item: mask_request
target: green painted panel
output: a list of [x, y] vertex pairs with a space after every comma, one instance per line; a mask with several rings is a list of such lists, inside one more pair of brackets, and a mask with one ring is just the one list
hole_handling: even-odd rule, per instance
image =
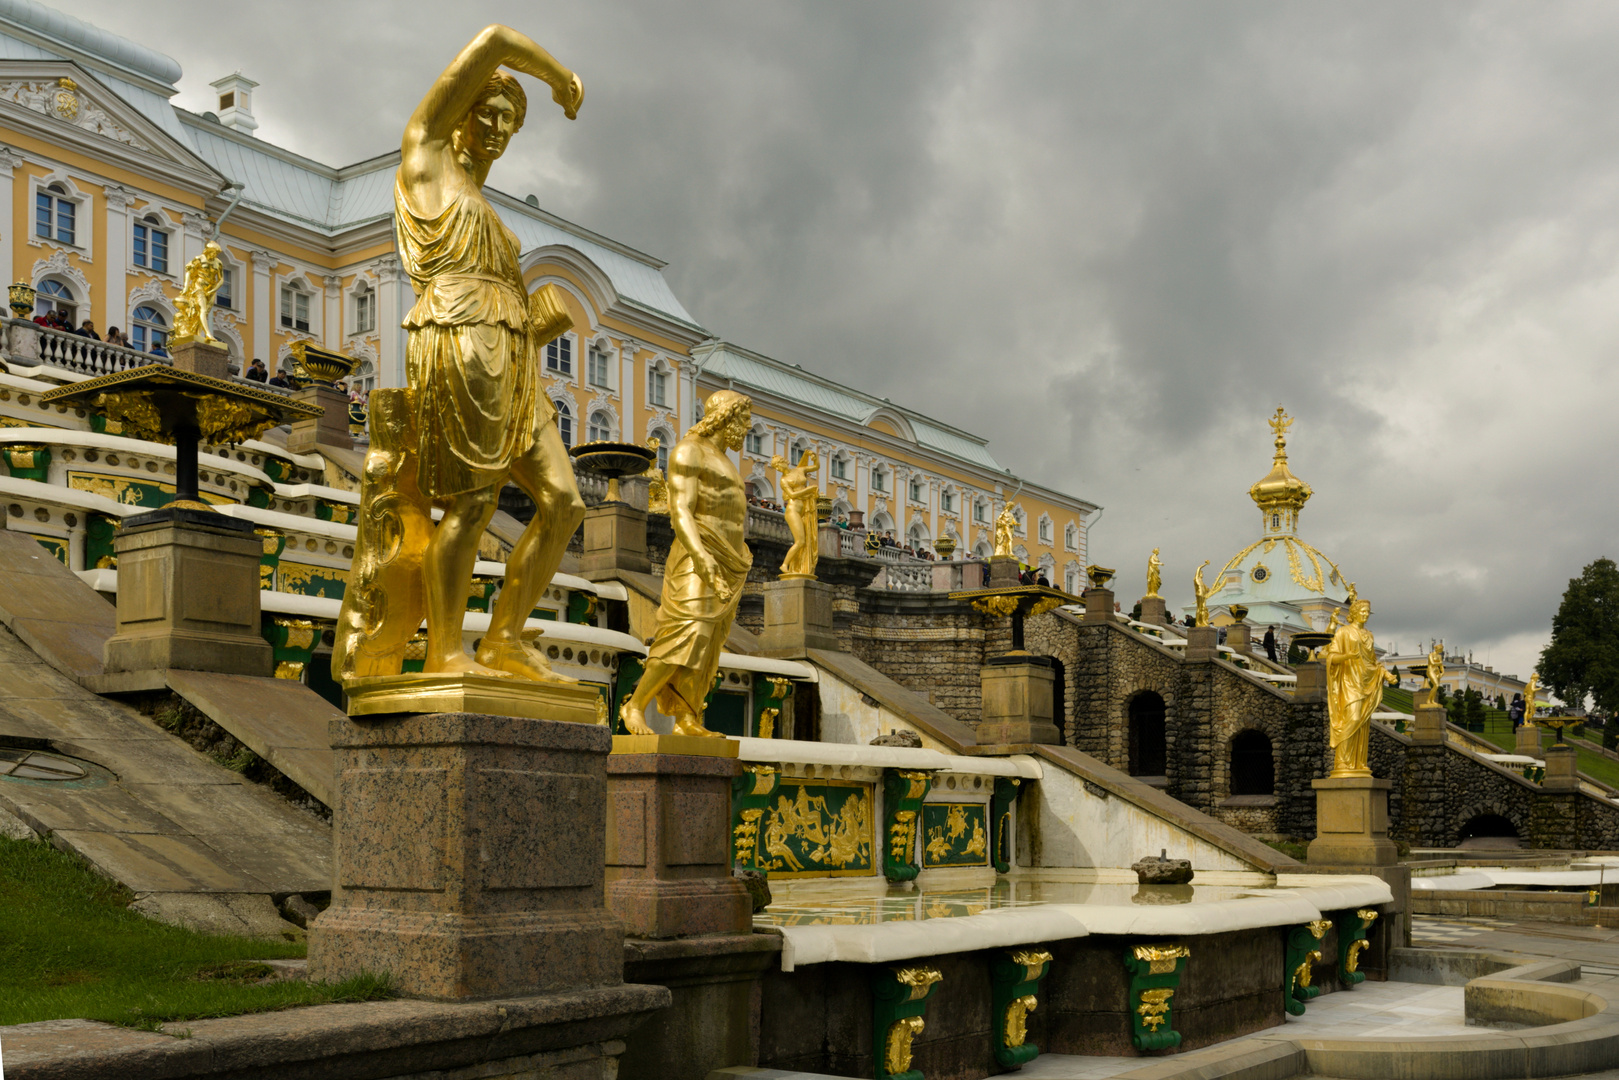
[[923, 868], [977, 866], [988, 866], [987, 807], [982, 803], [939, 802], [924, 804], [922, 808], [923, 832]]
[[873, 784], [860, 782], [784, 777], [770, 806], [763, 816], [758, 865], [774, 878], [864, 875], [873, 873]]

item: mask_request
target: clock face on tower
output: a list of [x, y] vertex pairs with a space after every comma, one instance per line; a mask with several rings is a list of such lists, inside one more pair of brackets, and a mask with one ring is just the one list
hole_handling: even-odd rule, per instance
[[1268, 579], [1270, 572], [1264, 565], [1260, 564], [1255, 566], [1251, 572], [1252, 579], [1256, 582], [1262, 582]]

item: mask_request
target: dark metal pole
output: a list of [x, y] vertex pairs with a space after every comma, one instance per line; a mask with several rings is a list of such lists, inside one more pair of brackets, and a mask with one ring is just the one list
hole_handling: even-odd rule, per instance
[[176, 501], [199, 501], [198, 486], [198, 448], [200, 440], [200, 431], [195, 424], [184, 424], [175, 429], [176, 463]]

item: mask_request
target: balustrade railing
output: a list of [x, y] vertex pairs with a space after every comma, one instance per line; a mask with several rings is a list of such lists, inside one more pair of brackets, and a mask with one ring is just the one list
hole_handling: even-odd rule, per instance
[[6, 319], [7, 360], [15, 366], [45, 365], [92, 376], [103, 375], [151, 364], [172, 365], [172, 359], [46, 327], [21, 319]]

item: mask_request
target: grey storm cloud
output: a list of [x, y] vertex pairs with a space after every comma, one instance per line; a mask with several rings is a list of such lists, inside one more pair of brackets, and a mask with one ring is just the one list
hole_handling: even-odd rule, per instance
[[1316, 491], [1300, 527], [1373, 601], [1380, 640], [1409, 647], [1434, 635], [1526, 676], [1567, 579], [1613, 548], [1614, 364], [1619, 338], [1619, 109], [1619, 7], [1598, 3], [860, 3], [697, 0], [688, 3], [334, 2], [222, 7], [210, 1], [76, 0], [72, 14], [174, 54], [187, 71], [179, 104], [208, 108], [208, 81], [237, 68], [263, 84], [254, 100], [263, 138], [335, 165], [388, 151], [427, 82], [481, 25], [500, 20], [528, 32], [583, 76], [587, 100], [570, 124], [531, 81], [530, 121], [490, 183], [666, 260], [674, 290], [713, 333], [986, 435], [999, 459], [1017, 473], [1105, 505], [1090, 555], [1121, 570], [1120, 592], [1139, 589], [1147, 550], [1162, 546], [1170, 599], [1190, 602], [1190, 571], [1206, 557], [1220, 564], [1257, 534], [1247, 487], [1269, 468], [1267, 416], [1280, 402], [1295, 416], [1290, 464]]

